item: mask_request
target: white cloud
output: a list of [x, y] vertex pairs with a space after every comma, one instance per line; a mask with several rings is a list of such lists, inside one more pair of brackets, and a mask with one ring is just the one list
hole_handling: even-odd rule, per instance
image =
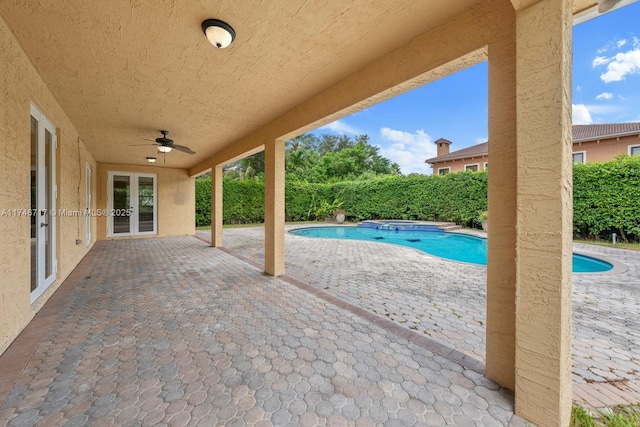
[[591, 124], [593, 121], [591, 115], [587, 106], [583, 104], [572, 104], [572, 123], [577, 125], [584, 124]]
[[[624, 112], [625, 108], [619, 105], [609, 103], [605, 104], [589, 104], [585, 106], [591, 115], [601, 116], [606, 115], [619, 114]], [[610, 119], [606, 119], [607, 121]]]
[[[619, 49], [626, 45], [627, 45], [628, 40], [626, 39], [622, 39], [618, 40], [613, 40], [609, 42], [601, 48], [597, 49], [597, 54], [602, 54], [607, 52], [613, 50]], [[638, 39], [634, 36], [632, 40], [634, 43], [635, 44]]]
[[583, 87], [582, 89], [582, 86], [578, 85], [577, 84], [576, 89], [577, 92], [582, 91]]
[[391, 145], [380, 148], [380, 154], [399, 165], [403, 174], [417, 173], [430, 174], [431, 170], [430, 166], [423, 161], [436, 156], [436, 146], [433, 142], [432, 138], [421, 129], [414, 132], [413, 133], [384, 127], [379, 130], [383, 139], [392, 143]]
[[365, 133], [352, 126], [347, 124], [344, 121], [338, 120], [323, 126], [318, 129], [323, 130], [329, 130], [339, 134], [359, 135]]
[[476, 144], [479, 144], [484, 143], [488, 141], [488, 137], [484, 136], [486, 137], [477, 137], [476, 140]]
[[595, 67], [607, 64], [610, 62], [611, 62], [611, 58], [609, 58], [602, 56], [598, 56], [594, 58], [592, 62], [592, 67], [595, 68]]
[[608, 92], [604, 92], [596, 96], [596, 100], [597, 99], [611, 100], [613, 98], [613, 94]]
[[640, 73], [640, 46], [634, 49], [623, 53], [619, 53], [609, 59], [611, 60], [607, 66], [606, 72], [600, 75], [600, 77], [603, 82], [608, 83], [623, 80], [628, 75]]

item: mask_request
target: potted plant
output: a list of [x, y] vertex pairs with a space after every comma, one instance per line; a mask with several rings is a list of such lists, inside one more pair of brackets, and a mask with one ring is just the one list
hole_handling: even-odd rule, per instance
[[[315, 214], [317, 220], [325, 220], [325, 221], [334, 219], [341, 224], [344, 221], [344, 210], [339, 208], [345, 203], [339, 199], [335, 199], [330, 205], [326, 200], [322, 200], [320, 206], [316, 209]], [[340, 210], [341, 213], [342, 222], [340, 222], [338, 216]]]
[[482, 227], [485, 232], [488, 232], [488, 211], [482, 211], [481, 213], [480, 211], [479, 217], [478, 217], [481, 223]]

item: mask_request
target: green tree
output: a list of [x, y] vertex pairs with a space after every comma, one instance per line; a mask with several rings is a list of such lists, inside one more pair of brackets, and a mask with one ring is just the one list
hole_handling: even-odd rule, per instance
[[369, 143], [369, 136], [365, 134], [357, 136], [353, 139], [345, 135], [323, 135], [319, 138], [310, 134], [305, 134], [287, 141], [287, 179], [301, 179], [310, 182], [333, 182], [348, 179], [356, 179], [364, 174], [383, 175], [400, 175], [400, 169], [397, 164], [393, 164], [387, 159], [380, 155], [379, 148]]

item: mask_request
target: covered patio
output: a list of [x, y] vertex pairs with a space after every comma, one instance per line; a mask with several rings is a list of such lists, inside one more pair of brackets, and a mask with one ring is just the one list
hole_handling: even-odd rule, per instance
[[0, 420], [10, 426], [39, 425], [235, 425], [239, 426], [390, 425], [524, 426], [523, 420], [513, 416], [513, 394], [484, 377], [477, 367], [469, 368], [440, 355], [445, 347], [411, 342], [400, 327], [390, 329], [349, 309], [349, 304], [327, 300], [304, 289], [305, 284], [290, 277], [276, 278], [262, 274], [261, 269], [191, 236], [98, 242], [55, 295], [0, 360]]
[[[593, 0], [446, 0], [415, 2], [328, 1], [322, 4], [277, 0], [259, 4], [224, 1], [212, 3], [139, 1], [86, 2], [78, 0], [49, 0], [36, 2], [9, 1], [0, 3], [0, 126], [4, 139], [4, 161], [0, 176], [7, 191], [0, 193], [1, 207], [9, 212], [0, 222], [2, 252], [13, 255], [0, 260], [3, 279], [0, 312], [0, 352], [5, 351], [97, 243], [96, 250], [160, 244], [103, 241], [192, 235], [194, 231], [194, 176], [212, 172], [212, 247], [222, 247], [222, 168], [226, 163], [265, 150], [265, 200], [264, 271], [273, 277], [285, 274], [284, 215], [284, 143], [290, 138], [481, 61], [488, 61], [488, 125], [492, 166], [488, 184], [491, 219], [487, 276], [486, 377], [515, 393], [515, 413], [539, 425], [568, 425], [571, 407], [571, 286], [572, 188], [571, 169], [571, 23], [599, 14]], [[204, 36], [202, 22], [212, 18], [224, 20], [235, 29], [236, 38], [227, 49], [217, 49]], [[154, 269], [183, 256], [178, 250], [143, 268], [133, 266], [124, 274], [133, 281], [156, 277]], [[186, 281], [201, 268], [186, 261], [170, 274], [172, 283]], [[279, 301], [278, 312], [296, 311], [297, 299]], [[207, 281], [227, 283], [220, 269], [207, 270]], [[114, 316], [145, 316], [146, 306], [131, 314], [115, 309]], [[169, 130], [175, 149], [160, 137], [159, 130]], [[105, 314], [96, 306], [97, 313], [85, 313], [87, 323]], [[148, 333], [168, 334], [170, 324]], [[108, 339], [99, 351], [109, 353]]]

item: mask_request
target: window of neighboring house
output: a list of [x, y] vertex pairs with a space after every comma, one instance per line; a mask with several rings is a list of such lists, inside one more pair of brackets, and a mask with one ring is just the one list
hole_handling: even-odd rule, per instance
[[574, 152], [573, 155], [573, 163], [576, 164], [585, 163], [586, 161], [586, 152], [584, 151], [580, 152]]
[[449, 173], [450, 172], [450, 168], [448, 167], [446, 168], [439, 168], [438, 171], [438, 175], [445, 175]]
[[488, 169], [488, 164], [486, 161], [484, 164], [484, 170], [487, 171]]
[[632, 156], [636, 155], [640, 155], [640, 145], [632, 145], [628, 147], [629, 155]]
[[475, 172], [479, 170], [479, 164], [471, 164], [469, 165], [465, 165], [465, 171], [471, 171]]

